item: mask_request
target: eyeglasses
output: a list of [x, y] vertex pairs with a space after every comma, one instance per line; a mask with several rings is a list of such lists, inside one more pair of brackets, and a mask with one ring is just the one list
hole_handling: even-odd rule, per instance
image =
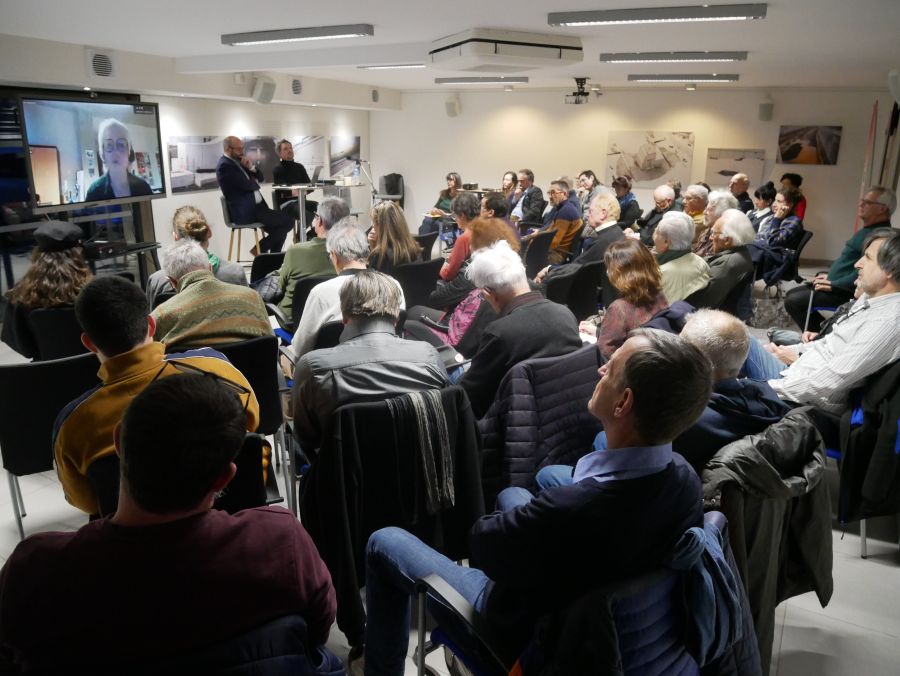
[[863, 199], [862, 198], [859, 202], [860, 204], [869, 205], [883, 205], [880, 202], [871, 200]]
[[240, 384], [216, 374], [202, 369], [193, 365], [177, 359], [165, 361], [161, 369], [157, 373], [151, 381], [151, 383], [159, 379], [167, 368], [171, 367], [184, 374], [196, 375], [200, 375], [214, 379], [217, 383], [237, 394], [239, 398], [243, 398], [244, 402], [243, 410], [246, 414], [252, 393], [254, 392]]
[[127, 152], [129, 149], [129, 143], [127, 139], [121, 139], [121, 138], [114, 141], [111, 139], [104, 140], [103, 145], [104, 151], [108, 153], [117, 150], [123, 152]]

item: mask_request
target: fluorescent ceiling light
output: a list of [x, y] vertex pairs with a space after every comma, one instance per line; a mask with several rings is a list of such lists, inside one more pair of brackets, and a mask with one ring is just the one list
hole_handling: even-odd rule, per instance
[[374, 35], [374, 27], [369, 24], [354, 24], [346, 25], [299, 28], [229, 34], [221, 35], [222, 44], [237, 46], [283, 43], [314, 40], [369, 36]]
[[746, 61], [748, 52], [744, 51], [740, 52], [715, 51], [701, 52], [686, 52], [603, 53], [600, 54], [600, 61], [608, 63], [628, 64], [637, 63], [690, 63]]
[[413, 64], [400, 64], [378, 65], [373, 65], [357, 66], [358, 69], [373, 70], [394, 70], [417, 69], [421, 69], [425, 68], [425, 63], [415, 63]]
[[579, 26], [685, 22], [745, 20], [766, 18], [767, 4], [759, 4], [710, 5], [609, 10], [562, 12], [548, 13], [548, 24], [552, 26]]
[[640, 75], [632, 74], [628, 75], [628, 82], [682, 83], [680, 82], [697, 83], [734, 82], [738, 81], [740, 76], [737, 74], [717, 74], [686, 74], [682, 75], [664, 74], [648, 74]]
[[509, 77], [497, 76], [489, 77], [455, 77], [435, 78], [435, 84], [448, 85], [507, 84], [526, 84], [530, 81], [528, 77]]

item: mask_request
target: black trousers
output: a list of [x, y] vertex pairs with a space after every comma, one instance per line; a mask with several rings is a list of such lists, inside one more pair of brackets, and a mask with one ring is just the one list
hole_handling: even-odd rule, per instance
[[263, 229], [266, 234], [260, 241], [259, 245], [260, 253], [273, 252], [280, 252], [287, 236], [293, 227], [293, 220], [288, 213], [273, 210], [264, 203], [258, 203], [256, 207], [256, 221], [263, 224]]
[[[803, 330], [812, 289], [804, 284], [787, 292], [784, 298], [785, 309], [799, 327]], [[836, 307], [850, 300], [853, 296], [853, 292], [834, 288], [831, 292], [815, 291], [813, 301], [813, 307]], [[810, 316], [808, 330], [819, 333], [824, 318], [820, 313], [813, 311]]]

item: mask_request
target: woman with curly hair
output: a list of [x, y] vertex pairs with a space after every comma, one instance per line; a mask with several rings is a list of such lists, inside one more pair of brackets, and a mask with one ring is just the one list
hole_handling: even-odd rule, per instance
[[[217, 279], [230, 283], [247, 286], [246, 273], [241, 265], [221, 259], [214, 254], [208, 251], [209, 242], [212, 232], [205, 216], [201, 210], [193, 206], [183, 206], [176, 210], [173, 219], [173, 240], [178, 241], [184, 239], [192, 239], [200, 244], [207, 252], [212, 272]], [[174, 294], [175, 290], [164, 270], [158, 270], [149, 276], [146, 293], [149, 305], [152, 310], [158, 304], [157, 299], [160, 294]]]
[[597, 344], [602, 355], [607, 359], [624, 343], [630, 331], [641, 326], [660, 311], [668, 307], [668, 302], [662, 290], [662, 280], [659, 265], [649, 249], [637, 240], [629, 238], [611, 243], [604, 256], [609, 282], [620, 292], [620, 298], [609, 305], [597, 333]]
[[399, 265], [417, 260], [421, 253], [421, 246], [412, 238], [403, 212], [394, 201], [385, 201], [374, 206], [370, 214], [372, 225], [369, 235], [369, 240], [371, 252], [368, 259], [369, 267], [389, 275], [393, 275], [395, 268]]
[[37, 245], [32, 254], [32, 264], [19, 283], [7, 293], [8, 304], [5, 313], [1, 339], [17, 352], [28, 358], [34, 358], [38, 353], [35, 339], [28, 322], [28, 315], [33, 309], [73, 306], [78, 294], [91, 278], [92, 274], [84, 258], [81, 242], [84, 233], [78, 226], [62, 221], [49, 221], [36, 228], [34, 235]]

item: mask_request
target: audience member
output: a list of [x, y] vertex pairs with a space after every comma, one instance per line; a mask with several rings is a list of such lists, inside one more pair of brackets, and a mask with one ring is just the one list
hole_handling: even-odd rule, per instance
[[[874, 230], [891, 226], [890, 219], [897, 205], [897, 199], [893, 190], [882, 186], [871, 186], [858, 204], [857, 215], [863, 226], [846, 243], [840, 255], [832, 264], [827, 274], [816, 275], [810, 283], [811, 286], [803, 285], [790, 290], [785, 296], [785, 309], [800, 328], [806, 330], [806, 318], [812, 293], [812, 307], [836, 307], [851, 299], [853, 295], [854, 282], [857, 275], [853, 265], [863, 254], [862, 244]], [[817, 311], [809, 315], [809, 330], [816, 332], [820, 330], [823, 317]]]
[[684, 213], [691, 217], [695, 225], [694, 245], [707, 228], [711, 227], [705, 223], [704, 213], [708, 204], [709, 194], [709, 190], [705, 186], [698, 184], [692, 184], [687, 187], [683, 193], [684, 197]]
[[805, 218], [805, 213], [807, 206], [807, 201], [801, 190], [803, 180], [801, 175], [794, 173], [784, 173], [780, 180], [782, 188], [794, 188], [801, 192], [800, 197], [795, 207], [794, 212], [797, 217], [802, 220]]
[[[247, 286], [247, 279], [243, 268], [240, 264], [221, 259], [216, 255], [209, 251], [209, 241], [212, 235], [212, 231], [203, 212], [198, 208], [191, 206], [184, 206], [177, 209], [173, 217], [173, 240], [177, 242], [186, 239], [190, 239], [199, 243], [207, 253], [211, 269], [216, 279], [233, 284]], [[146, 290], [148, 302], [151, 308], [155, 307], [157, 298], [160, 294], [167, 293], [171, 294], [175, 291], [164, 269], [160, 269], [149, 276]]]
[[674, 192], [672, 188], [666, 185], [661, 185], [655, 189], [653, 195], [655, 206], [641, 217], [637, 219], [635, 223], [639, 231], [641, 242], [648, 247], [652, 246], [652, 237], [655, 229], [665, 213], [672, 209], [674, 198]]
[[450, 216], [451, 202], [457, 195], [462, 186], [462, 180], [460, 176], [457, 172], [450, 172], [446, 176], [447, 187], [439, 193], [438, 199], [429, 213], [423, 220], [418, 231], [420, 235], [435, 232], [439, 232], [441, 227], [441, 221], [448, 221], [447, 217]]
[[250, 394], [242, 395], [247, 431], [255, 431], [259, 422], [259, 406], [248, 382], [221, 354], [210, 348], [166, 355], [163, 344], [153, 340], [157, 325], [154, 316], [149, 316], [145, 294], [138, 286], [118, 276], [104, 276], [92, 280], [82, 291], [76, 300], [75, 311], [83, 332], [82, 341], [87, 349], [96, 354], [100, 364], [99, 377], [103, 385], [86, 393], [66, 406], [59, 415], [54, 426], [53, 444], [56, 469], [67, 499], [73, 506], [89, 514], [99, 514], [99, 505], [87, 477], [87, 470], [93, 462], [114, 453], [113, 432], [130, 400], [154, 380], [179, 373], [181, 367], [207, 372], [237, 384]]
[[662, 279], [663, 293], [670, 304], [686, 298], [696, 291], [705, 288], [708, 283], [710, 274], [709, 267], [705, 260], [692, 252], [691, 247], [695, 229], [693, 221], [686, 213], [671, 211], [665, 214], [654, 232], [653, 240]]
[[78, 294], [91, 278], [91, 272], [84, 258], [81, 243], [83, 233], [80, 227], [67, 222], [54, 220], [40, 224], [34, 232], [36, 244], [31, 256], [31, 265], [17, 285], [7, 292], [7, 301], [0, 340], [24, 357], [33, 358], [38, 356], [37, 342], [28, 320], [29, 314], [35, 309], [73, 306]]
[[[343, 219], [329, 230], [326, 237], [326, 248], [337, 276], [315, 286], [311, 291], [305, 303], [302, 316], [291, 343], [291, 349], [298, 359], [314, 348], [318, 332], [327, 323], [341, 320], [340, 290], [351, 277], [366, 269], [369, 251], [366, 236], [362, 229], [347, 219]], [[401, 290], [401, 308], [405, 307]], [[399, 283], [393, 280], [399, 290]]]
[[451, 203], [450, 211], [458, 227], [463, 233], [456, 239], [447, 262], [441, 267], [440, 276], [442, 280], [450, 280], [456, 277], [463, 262], [467, 260], [471, 252], [470, 243], [470, 238], [466, 231], [470, 222], [479, 216], [481, 207], [479, 199], [474, 193], [466, 192], [456, 196]]
[[483, 218], [495, 218], [502, 219], [508, 226], [511, 232], [517, 241], [521, 238], [517, 225], [513, 224], [509, 216], [509, 206], [507, 198], [501, 192], [488, 192], [482, 197], [481, 201], [480, 216]]
[[216, 179], [228, 205], [233, 222], [237, 224], [261, 223], [266, 234], [259, 242], [259, 251], [255, 245], [249, 253], [254, 256], [261, 252], [280, 252], [288, 233], [292, 228], [292, 220], [288, 214], [272, 210], [266, 203], [260, 191], [259, 183], [264, 181], [264, 177], [258, 166], [254, 166], [243, 154], [243, 141], [235, 136], [229, 136], [224, 139], [224, 153], [216, 165]]
[[499, 316], [484, 331], [479, 348], [472, 359], [470, 368], [458, 382], [468, 394], [475, 416], [480, 418], [486, 412], [504, 375], [513, 365], [530, 358], [561, 356], [582, 346], [576, 321], [569, 309], [546, 299], [538, 292], [531, 291], [521, 259], [504, 240], [474, 254], [466, 275], [482, 290], [485, 298]]
[[294, 291], [297, 281], [306, 277], [329, 275], [334, 271], [325, 245], [326, 235], [333, 225], [349, 216], [350, 210], [349, 204], [339, 197], [329, 196], [324, 198], [318, 207], [313, 222], [315, 237], [308, 241], [296, 244], [288, 248], [283, 262], [278, 274], [280, 286], [284, 294], [278, 305], [284, 313], [291, 313]]
[[641, 242], [631, 239], [610, 243], [604, 257], [609, 282], [620, 292], [620, 297], [607, 307], [603, 320], [597, 331], [597, 346], [604, 359], [608, 359], [625, 341], [630, 331], [639, 327], [669, 305], [662, 288], [660, 269], [652, 254]]
[[738, 173], [732, 176], [729, 185], [729, 189], [731, 193], [736, 199], [738, 203], [738, 209], [746, 214], [755, 207], [748, 193], [748, 189], [750, 183], [748, 175], [743, 173]]
[[796, 249], [800, 243], [804, 233], [802, 221], [793, 214], [800, 193], [793, 188], [783, 188], [777, 194], [773, 203], [773, 217], [768, 223], [764, 231], [759, 233], [748, 247], [756, 269], [756, 277], [765, 279], [766, 284], [775, 283], [780, 279], [785, 265], [789, 263], [785, 256], [785, 250]]
[[726, 209], [710, 229], [712, 248], [712, 254], [707, 259], [710, 271], [710, 277], [707, 286], [685, 300], [696, 307], [735, 310], [726, 306], [726, 301], [733, 301], [732, 305], [736, 304], [737, 299], [730, 298], [735, 290], [746, 282], [752, 276], [753, 266], [747, 246], [752, 241], [755, 234], [746, 215], [736, 209]]
[[718, 190], [709, 193], [703, 213], [703, 222], [702, 229], [698, 232], [695, 228], [695, 243], [693, 249], [695, 253], [702, 257], [707, 258], [713, 254], [712, 227], [727, 209], [738, 209], [737, 199], [728, 191]]
[[675, 195], [675, 199], [673, 202], [673, 210], [678, 211], [684, 211], [684, 199], [682, 195], [682, 183], [678, 180], [669, 180], [666, 185], [672, 188]]
[[577, 180], [577, 186], [578, 198], [583, 220], [587, 219], [591, 202], [599, 193], [602, 187], [599, 180], [592, 170], [588, 169], [579, 173]]
[[[883, 228], [869, 232], [863, 247], [863, 256], [854, 264], [858, 274], [856, 285], [863, 292], [843, 320], [834, 324], [832, 331], [822, 339], [807, 344], [799, 358], [787, 366], [756, 341], [752, 341], [745, 369], [747, 376], [759, 380], [767, 380], [780, 398], [788, 402], [810, 405], [829, 413], [840, 414], [846, 408], [851, 390], [863, 384], [867, 377], [900, 358], [900, 263], [900, 231]], [[787, 346], [797, 352], [801, 351], [798, 346]]]
[[[338, 292], [342, 320], [346, 326], [337, 347], [307, 352], [297, 363], [294, 375], [292, 403], [295, 433], [302, 449], [309, 453], [319, 447], [331, 413], [340, 406], [349, 403], [380, 400], [412, 391], [441, 388], [448, 384], [446, 370], [434, 347], [425, 342], [400, 339], [395, 332], [402, 301], [402, 294], [395, 280], [377, 271], [361, 271], [351, 277], [346, 277]], [[339, 225], [332, 231], [340, 234]]]
[[212, 273], [207, 252], [194, 240], [184, 240], [167, 247], [164, 257], [164, 269], [177, 294], [153, 310], [158, 340], [168, 346], [187, 347], [200, 347], [233, 342], [273, 334], [265, 306], [260, 296], [254, 290], [218, 280]]
[[[304, 165], [294, 160], [294, 152], [292, 143], [285, 139], [278, 141], [276, 149], [280, 159], [279, 164], [273, 169], [273, 184], [278, 185], [288, 185], [309, 184], [311, 179]], [[289, 198], [280, 205], [280, 209], [287, 212], [295, 220], [299, 220], [298, 192], [296, 190], [289, 194], [293, 199]], [[307, 216], [307, 223], [311, 223], [318, 206], [317, 202], [310, 200], [305, 200], [305, 204]], [[278, 191], [287, 196], [289, 191]]]
[[636, 221], [641, 215], [641, 210], [637, 200], [632, 190], [632, 181], [630, 177], [624, 176], [618, 176], [612, 182], [612, 188], [614, 191], [620, 207], [620, 215], [617, 225], [623, 230], [630, 229]]
[[[545, 224], [539, 231], [555, 230], [555, 234], [551, 243], [548, 259], [552, 265], [562, 263], [571, 252], [573, 242], [582, 229], [582, 221], [580, 209], [569, 198], [569, 185], [567, 180], [561, 178], [551, 183], [551, 187], [548, 194], [552, 206], [544, 220]], [[523, 241], [528, 241], [534, 237], [536, 232], [523, 237]]]
[[[87, 673], [110, 668], [126, 674], [130, 667], [224, 643], [276, 618], [300, 614], [307, 624], [310, 661], [329, 673], [340, 666], [337, 657], [323, 650], [337, 608], [330, 575], [306, 531], [289, 511], [276, 506], [248, 509], [234, 515], [211, 509], [216, 494], [226, 489], [235, 472], [234, 460], [245, 438], [245, 405], [233, 391], [209, 375], [187, 374], [166, 377], [143, 388], [121, 388], [115, 417], [109, 416], [104, 443], [120, 455], [121, 478], [117, 509], [111, 518], [95, 520], [75, 532], [35, 534], [18, 544], [0, 574], [0, 642], [3, 651], [24, 670], [45, 673]], [[95, 435], [89, 419], [81, 417], [78, 433]], [[143, 299], [143, 293], [137, 288], [129, 295]]]
[[422, 252], [422, 247], [412, 238], [402, 209], [394, 201], [384, 201], [374, 206], [371, 212], [371, 229], [369, 234], [371, 246], [371, 252], [369, 256], [369, 264], [371, 268], [391, 275], [397, 266], [418, 260]]
[[754, 198], [755, 208], [747, 214], [755, 231], [759, 234], [767, 226], [765, 225], [772, 217], [772, 207], [776, 194], [775, 186], [771, 181], [756, 189], [754, 193]]
[[542, 190], [534, 184], [534, 173], [529, 169], [522, 169], [517, 172], [518, 184], [511, 198], [511, 217], [514, 222], [522, 221], [531, 224], [541, 223], [544, 204]]
[[512, 210], [512, 199], [518, 184], [517, 172], [511, 170], [504, 173], [502, 179], [500, 192], [502, 193], [507, 202], [507, 214]]
[[690, 315], [680, 335], [685, 340], [694, 345], [709, 358], [714, 367], [712, 395], [704, 411], [696, 423], [673, 440], [673, 450], [683, 456], [699, 474], [710, 458], [725, 445], [750, 434], [756, 434], [783, 417], [792, 408], [782, 402], [767, 382], [738, 377], [748, 353], [752, 338], [743, 322], [729, 313], [715, 310], [702, 309]]
[[413, 580], [436, 572], [467, 599], [494, 629], [521, 649], [529, 639], [537, 618], [562, 610], [591, 589], [662, 566], [685, 530], [702, 524], [702, 499], [699, 479], [682, 458], [672, 452], [670, 441], [696, 420], [709, 397], [711, 378], [710, 362], [693, 346], [673, 335], [648, 331], [629, 340], [600, 371], [601, 377], [588, 406], [606, 430], [607, 445], [581, 458], [568, 485], [546, 490], [534, 497], [522, 488], [507, 488], [498, 497], [498, 511], [477, 521], [471, 532], [471, 568], [460, 566], [428, 547], [414, 536], [396, 527], [375, 532], [368, 542], [366, 561], [367, 627], [364, 659], [367, 673], [402, 676], [407, 650]]
[[613, 228], [617, 224], [619, 216], [619, 203], [611, 194], [600, 193], [592, 202], [588, 215], [588, 223], [592, 235], [586, 239], [586, 245], [583, 251], [570, 264], [554, 265], [549, 265], [540, 271], [535, 278], [535, 283], [544, 283], [546, 279], [562, 274], [570, 274], [586, 263], [603, 261], [607, 247], [613, 242], [624, 239], [624, 235], [621, 229]]

